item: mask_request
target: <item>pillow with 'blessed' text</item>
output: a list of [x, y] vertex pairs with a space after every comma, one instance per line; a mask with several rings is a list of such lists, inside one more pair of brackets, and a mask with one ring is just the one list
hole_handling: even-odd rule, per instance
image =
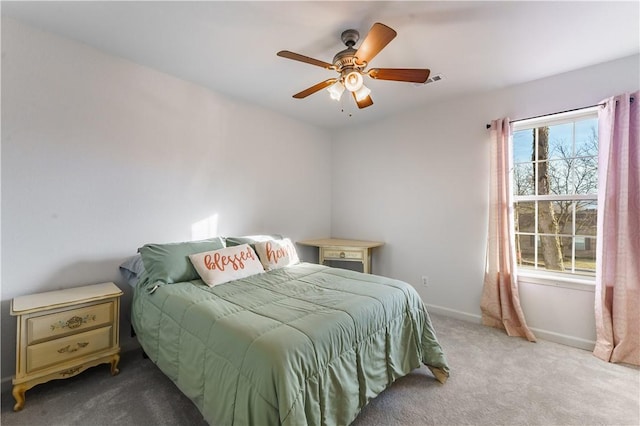
[[201, 253], [193, 254], [189, 256], [191, 262], [203, 281], [210, 287], [264, 272], [264, 268], [254, 250], [247, 244], [240, 245]]
[[300, 262], [294, 245], [289, 238], [278, 240], [272, 240], [257, 242], [255, 246], [256, 251], [265, 270], [272, 270], [296, 264]]

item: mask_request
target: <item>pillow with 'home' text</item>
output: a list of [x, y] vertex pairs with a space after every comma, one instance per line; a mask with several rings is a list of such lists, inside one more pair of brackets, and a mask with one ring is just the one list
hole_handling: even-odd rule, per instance
[[264, 268], [254, 250], [247, 244], [246, 244], [205, 252], [190, 255], [189, 257], [194, 267], [204, 282], [211, 287], [231, 281], [247, 277], [264, 272]]
[[296, 264], [300, 262], [294, 245], [289, 238], [286, 238], [281, 240], [272, 240], [257, 242], [255, 245], [256, 251], [265, 270], [272, 270]]

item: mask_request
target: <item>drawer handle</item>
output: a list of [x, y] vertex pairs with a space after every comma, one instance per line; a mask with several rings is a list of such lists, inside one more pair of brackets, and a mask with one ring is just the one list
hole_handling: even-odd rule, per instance
[[343, 252], [340, 253], [340, 258], [343, 258], [341, 259], [345, 258], [345, 253]]
[[58, 329], [56, 328], [65, 329], [63, 328], [75, 329], [88, 322], [96, 320], [96, 315], [85, 315], [84, 317], [74, 316], [65, 322], [59, 321], [51, 325], [51, 331]]
[[57, 350], [58, 353], [70, 353], [78, 351], [80, 349], [88, 346], [89, 342], [79, 342], [78, 344], [77, 342], [77, 347], [71, 348], [71, 345], [67, 345], [67, 346]]

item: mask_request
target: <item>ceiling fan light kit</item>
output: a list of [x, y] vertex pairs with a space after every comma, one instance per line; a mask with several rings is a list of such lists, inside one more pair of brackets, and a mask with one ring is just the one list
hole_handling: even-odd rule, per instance
[[356, 92], [364, 85], [362, 74], [359, 72], [354, 70], [349, 72], [344, 78], [344, 84], [346, 89], [352, 92]]
[[335, 83], [327, 88], [327, 90], [330, 94], [331, 99], [338, 101], [340, 100], [342, 95], [345, 90], [345, 86], [343, 85], [341, 81], [336, 81]]
[[329, 79], [308, 88], [294, 95], [295, 99], [302, 99], [326, 87], [332, 99], [339, 101], [345, 89], [351, 92], [359, 109], [374, 105], [370, 96], [371, 90], [364, 85], [364, 74], [375, 79], [419, 83], [425, 83], [429, 77], [430, 69], [422, 69], [376, 68], [366, 71], [365, 70], [369, 63], [397, 34], [392, 28], [380, 23], [375, 23], [357, 50], [353, 48], [359, 39], [358, 30], [350, 29], [343, 32], [341, 38], [347, 48], [339, 52], [334, 56], [332, 64], [289, 51], [280, 51], [276, 55], [289, 59], [295, 60], [335, 71], [339, 74], [339, 78]]
[[357, 101], [362, 101], [364, 100], [370, 95], [371, 91], [370, 89], [363, 85], [362, 84], [361, 88], [354, 92], [355, 93], [355, 97]]

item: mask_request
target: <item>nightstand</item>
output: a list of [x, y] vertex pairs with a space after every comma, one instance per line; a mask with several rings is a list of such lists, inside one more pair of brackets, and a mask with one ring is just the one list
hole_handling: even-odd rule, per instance
[[119, 307], [122, 291], [113, 283], [99, 284], [29, 295], [13, 298], [11, 305], [11, 315], [17, 316], [16, 374], [13, 380], [13, 395], [16, 401], [13, 411], [19, 411], [24, 407], [26, 391], [36, 385], [56, 379], [62, 379], [74, 376], [93, 366], [110, 362], [112, 375], [118, 374], [119, 351]]
[[364, 273], [371, 273], [371, 249], [384, 245], [383, 242], [365, 241], [329, 238], [326, 239], [320, 239], [300, 241], [298, 243], [304, 245], [318, 247], [319, 251], [319, 263], [323, 264], [327, 261], [338, 261], [357, 262], [362, 264]]

